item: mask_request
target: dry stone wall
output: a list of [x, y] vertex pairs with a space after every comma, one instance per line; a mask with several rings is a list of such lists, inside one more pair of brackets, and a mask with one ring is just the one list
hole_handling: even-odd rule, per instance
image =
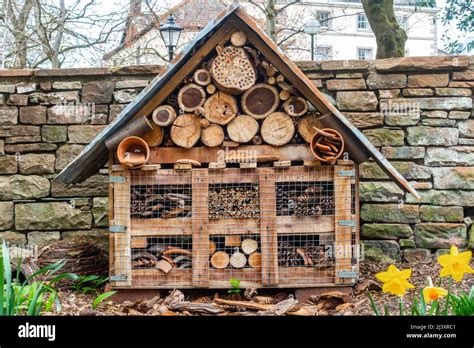
[[[474, 228], [471, 223], [474, 216], [474, 118], [473, 113], [474, 57], [459, 56], [390, 59], [374, 61], [345, 61], [301, 62], [300, 66], [318, 88], [331, 97], [337, 106], [373, 143], [420, 192], [420, 200], [398, 188], [373, 161], [360, 165], [361, 234], [366, 257], [380, 261], [427, 261], [453, 244], [463, 248], [474, 248]], [[140, 66], [112, 70], [103, 68], [24, 71], [0, 71], [0, 235], [18, 246], [41, 245], [57, 239], [88, 236], [106, 245], [107, 229], [107, 170], [103, 169], [80, 185], [68, 186], [52, 182], [52, 178], [61, 170], [110, 122], [125, 108], [160, 70], [159, 66]]]

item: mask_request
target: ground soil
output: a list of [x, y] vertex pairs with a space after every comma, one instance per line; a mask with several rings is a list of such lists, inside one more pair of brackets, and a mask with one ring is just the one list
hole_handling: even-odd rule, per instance
[[[377, 304], [387, 305], [392, 315], [399, 315], [398, 299], [391, 295], [382, 293], [379, 288], [379, 284], [376, 280], [374, 274], [387, 270], [388, 264], [372, 263], [363, 262], [360, 266], [360, 277], [359, 282], [350, 301], [342, 304], [338, 302], [332, 305], [325, 303], [303, 303], [299, 304], [308, 314], [315, 315], [374, 315], [367, 296], [369, 290]], [[194, 315], [187, 311], [174, 311], [158, 312], [154, 310], [141, 310], [143, 301], [118, 303], [113, 301], [106, 301], [100, 304], [96, 310], [92, 310], [91, 305], [96, 296], [72, 291], [62, 291], [60, 295], [62, 310], [53, 314], [60, 315], [159, 315]], [[420, 289], [427, 284], [427, 277], [430, 276], [435, 284], [448, 288], [448, 279], [439, 277], [440, 266], [435, 262], [427, 264], [400, 264], [396, 265], [399, 269], [412, 268], [413, 272], [409, 281], [415, 285], [415, 289], [410, 290], [404, 298], [406, 312], [410, 306], [414, 296], [419, 296]], [[229, 295], [224, 291], [183, 291], [186, 301], [201, 303], [211, 303], [213, 298], [217, 297], [235, 300], [245, 300], [242, 295]], [[459, 283], [453, 283], [452, 288], [454, 292], [467, 291], [474, 285], [474, 275], [468, 275]], [[266, 291], [258, 289], [258, 296], [281, 299], [293, 294], [291, 290], [285, 291]], [[230, 309], [227, 315], [251, 315], [257, 312]], [[168, 293], [163, 290], [162, 297], [166, 297]], [[160, 300], [155, 308], [160, 304], [164, 300]]]

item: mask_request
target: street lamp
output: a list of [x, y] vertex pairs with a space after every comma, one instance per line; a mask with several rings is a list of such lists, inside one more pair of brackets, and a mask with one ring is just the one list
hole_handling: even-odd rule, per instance
[[321, 28], [321, 26], [320, 22], [316, 19], [310, 19], [304, 23], [304, 32], [310, 35], [311, 37], [311, 60], [314, 60], [314, 36], [318, 34]]
[[172, 14], [170, 14], [168, 20], [165, 24], [161, 25], [159, 29], [160, 33], [165, 45], [168, 49], [169, 53], [169, 61], [171, 62], [173, 58], [174, 50], [178, 43], [181, 32], [183, 28], [175, 22]]

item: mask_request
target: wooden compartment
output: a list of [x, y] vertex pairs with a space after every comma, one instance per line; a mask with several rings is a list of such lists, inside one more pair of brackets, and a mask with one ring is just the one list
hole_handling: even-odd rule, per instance
[[[346, 161], [334, 166], [306, 166], [208, 169], [204, 168], [185, 170], [163, 169], [130, 171], [122, 170], [112, 174], [126, 177], [126, 182], [114, 183], [112, 199], [114, 203], [113, 223], [121, 222], [128, 224], [125, 232], [114, 236], [112, 268], [115, 274], [128, 274], [127, 280], [115, 281], [114, 287], [121, 288], [230, 288], [230, 278], [241, 280], [241, 287], [312, 287], [351, 283], [353, 278], [347, 279], [347, 274], [357, 271], [357, 259], [352, 253], [357, 242], [356, 203], [355, 166], [350, 162]], [[137, 251], [152, 252], [159, 261], [161, 256], [151, 249], [157, 245], [163, 249], [175, 248], [184, 249], [187, 255], [178, 259], [167, 272], [155, 267], [134, 267], [134, 256]], [[282, 243], [293, 244], [297, 262], [282, 262]], [[251, 242], [248, 250], [260, 254], [252, 256], [253, 268], [249, 262], [249, 254], [245, 254], [242, 242], [247, 239], [255, 240], [256, 246]], [[320, 248], [329, 248], [326, 252], [334, 256], [327, 262], [318, 262], [316, 254]], [[143, 211], [153, 211], [142, 216], [131, 206], [138, 206], [138, 201], [147, 201]], [[174, 215], [166, 213], [182, 207], [187, 208]], [[211, 259], [218, 252], [234, 258], [232, 263], [220, 254]], [[333, 253], [345, 246], [349, 253]], [[191, 267], [179, 267], [189, 260], [193, 261]], [[311, 255], [311, 261], [306, 260], [304, 254]]]

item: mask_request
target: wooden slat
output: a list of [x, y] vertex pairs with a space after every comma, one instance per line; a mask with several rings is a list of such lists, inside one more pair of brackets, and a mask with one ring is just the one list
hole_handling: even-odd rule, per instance
[[334, 283], [334, 266], [325, 266], [321, 267], [279, 267], [279, 287], [286, 287], [290, 286], [299, 287], [303, 287]]
[[274, 228], [278, 234], [308, 234], [329, 233], [334, 232], [334, 220], [333, 216], [277, 216], [275, 219]]
[[279, 281], [278, 268], [278, 246], [277, 233], [275, 228], [276, 206], [275, 181], [275, 173], [274, 168], [258, 168], [257, 170], [259, 181], [260, 209], [260, 227], [261, 239], [262, 261], [262, 284], [268, 286], [277, 285]]
[[127, 286], [132, 284], [131, 263], [131, 230], [130, 207], [130, 185], [131, 179], [129, 171], [114, 172], [114, 175], [123, 176], [126, 181], [122, 183], [113, 183], [114, 198], [113, 196], [114, 208], [113, 207], [114, 216], [114, 225], [122, 226], [126, 226], [126, 232], [120, 233], [116, 233], [114, 236], [114, 271], [112, 275], [126, 276], [127, 280], [111, 282], [115, 286]]
[[132, 272], [133, 280], [131, 284], [133, 288], [189, 288], [193, 286], [192, 281], [192, 269], [179, 269], [173, 268], [170, 272], [166, 274], [156, 269], [133, 269]]
[[[113, 185], [108, 185], [108, 221], [109, 219], [108, 225], [113, 227], [114, 221], [114, 196]], [[111, 275], [110, 273], [114, 268], [115, 259], [114, 242], [114, 234], [109, 232], [109, 276]], [[111, 170], [113, 163], [113, 157], [114, 157], [112, 152], [109, 153], [108, 169], [109, 175], [113, 175]]]
[[352, 258], [351, 241], [352, 227], [339, 225], [339, 220], [352, 220], [351, 202], [352, 204], [351, 184], [352, 178], [348, 176], [340, 176], [338, 171], [345, 170], [343, 171], [353, 170], [355, 166], [349, 165], [336, 165], [334, 168], [334, 185], [335, 207], [335, 255], [336, 263], [335, 267], [336, 277], [336, 283], [341, 284], [346, 284], [351, 282], [351, 279], [341, 278], [338, 276], [340, 271], [351, 271], [351, 256]]
[[333, 166], [310, 167], [298, 166], [294, 166], [286, 169], [282, 168], [276, 171], [277, 175], [275, 177], [276, 182], [300, 182], [323, 181], [333, 181]]
[[192, 235], [192, 218], [174, 218], [172, 219], [131, 219], [131, 224], [132, 236], [156, 236], [179, 235]]
[[[280, 147], [276, 147], [268, 145], [252, 145], [240, 146], [234, 149], [228, 149], [221, 147], [210, 148], [206, 147], [195, 147], [188, 149], [173, 147], [155, 147], [150, 149], [150, 156], [149, 163], [158, 164], [175, 164], [179, 159], [186, 158], [191, 159], [202, 163], [221, 162], [234, 153], [235, 156], [248, 158], [249, 154], [256, 158], [257, 162], [280, 161], [298, 161], [313, 160], [314, 158], [309, 148], [306, 144], [296, 144], [292, 145], [287, 145]], [[241, 156], [237, 155], [241, 152]]]
[[258, 219], [246, 218], [239, 219], [235, 218], [228, 218], [226, 219], [213, 219], [209, 220], [209, 225], [208, 229], [210, 235], [224, 235], [245, 234], [254, 234], [258, 232], [259, 224]]
[[146, 248], [147, 246], [147, 238], [145, 237], [134, 237], [132, 238], [131, 239], [131, 247], [132, 249], [137, 248]]
[[192, 171], [192, 250], [193, 254], [192, 259], [192, 270], [193, 268], [192, 282], [195, 287], [209, 287], [209, 238], [208, 225], [209, 221], [208, 216], [208, 192], [209, 188], [208, 183], [209, 176], [208, 169], [196, 169]]

